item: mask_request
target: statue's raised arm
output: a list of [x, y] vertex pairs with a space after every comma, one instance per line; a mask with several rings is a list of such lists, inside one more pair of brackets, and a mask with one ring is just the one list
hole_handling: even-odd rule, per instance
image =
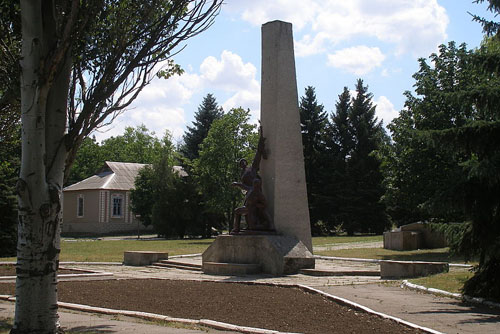
[[263, 135], [262, 125], [259, 128], [259, 140], [256, 154], [252, 163], [252, 168], [256, 169], [254, 170], [259, 170], [259, 169], [261, 158], [267, 159], [267, 156], [265, 150], [265, 138]]

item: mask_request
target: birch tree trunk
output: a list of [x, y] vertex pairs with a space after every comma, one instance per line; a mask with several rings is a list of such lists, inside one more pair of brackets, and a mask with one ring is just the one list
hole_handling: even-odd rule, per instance
[[66, 120], [66, 109], [70, 69], [69, 52], [65, 52], [61, 58], [50, 61], [58, 47], [56, 18], [53, 9], [53, 2], [45, 0], [22, 0], [21, 5], [23, 38], [21, 68], [22, 155], [20, 175], [17, 186], [19, 206], [19, 213], [15, 320], [11, 333], [56, 333], [58, 329], [57, 300], [57, 278], [56, 273], [58, 265], [62, 191], [66, 148], [64, 144]]

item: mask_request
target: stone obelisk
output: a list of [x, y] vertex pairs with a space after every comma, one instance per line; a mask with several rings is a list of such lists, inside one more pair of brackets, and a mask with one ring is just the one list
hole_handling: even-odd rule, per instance
[[261, 161], [260, 171], [263, 181], [263, 188], [269, 207], [269, 212], [273, 219], [276, 230], [281, 234], [297, 237], [312, 253], [312, 246], [304, 165], [303, 149], [300, 125], [292, 29], [292, 24], [280, 21], [271, 21], [262, 26], [261, 120], [268, 158]]
[[274, 20], [262, 26], [262, 79], [261, 122], [263, 129], [267, 159], [261, 159], [260, 166], [263, 188], [268, 205], [267, 209], [272, 217], [277, 233], [266, 231], [237, 235], [219, 235], [202, 255], [202, 269], [204, 273], [218, 275], [242, 275], [262, 272], [274, 275], [296, 274], [302, 269], [311, 269], [315, 267], [315, 260], [312, 254], [312, 248], [303, 156], [303, 151], [299, 115], [292, 32], [292, 24]]

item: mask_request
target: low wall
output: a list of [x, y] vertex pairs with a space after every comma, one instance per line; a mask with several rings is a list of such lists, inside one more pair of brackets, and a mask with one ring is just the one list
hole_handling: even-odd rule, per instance
[[168, 259], [168, 252], [143, 251], [124, 251], [124, 265], [137, 266], [142, 266], [149, 265], [155, 262]]
[[445, 262], [433, 262], [411, 261], [398, 261], [384, 260], [380, 262], [381, 279], [394, 278], [392, 279], [421, 277], [449, 271], [449, 264]]

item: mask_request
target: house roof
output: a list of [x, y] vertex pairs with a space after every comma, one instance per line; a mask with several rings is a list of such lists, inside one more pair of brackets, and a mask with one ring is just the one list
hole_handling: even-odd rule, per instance
[[145, 164], [136, 163], [114, 162], [106, 161], [105, 164], [97, 174], [65, 188], [64, 191], [73, 191], [99, 189], [120, 190], [129, 190], [134, 188], [135, 179], [140, 169], [147, 165]]

